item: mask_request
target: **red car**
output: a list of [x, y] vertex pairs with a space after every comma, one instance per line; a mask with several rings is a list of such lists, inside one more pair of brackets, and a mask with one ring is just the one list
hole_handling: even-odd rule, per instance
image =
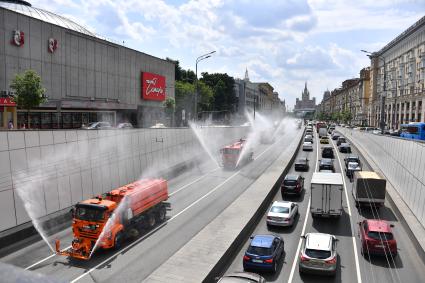
[[359, 234], [361, 241], [361, 251], [363, 255], [369, 254], [380, 255], [384, 255], [390, 253], [394, 258], [397, 254], [397, 243], [395, 239], [391, 229], [395, 225], [390, 224], [386, 221], [382, 220], [370, 220], [366, 219], [359, 223]]

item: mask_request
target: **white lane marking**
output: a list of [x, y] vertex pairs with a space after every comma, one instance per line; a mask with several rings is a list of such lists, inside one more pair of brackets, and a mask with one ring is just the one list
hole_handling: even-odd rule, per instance
[[57, 254], [51, 254], [51, 255], [31, 265], [25, 268], [25, 270], [28, 270], [37, 265], [47, 260], [56, 255]]
[[169, 198], [170, 197], [175, 194], [190, 186], [195, 183], [204, 178], [209, 174], [218, 170], [221, 167], [218, 167], [214, 169], [201, 176], [189, 183], [181, 187], [175, 191], [169, 194]]
[[[183, 213], [201, 201], [217, 190], [226, 183], [241, 172], [242, 169], [239, 170], [233, 174], [206, 194], [188, 206], [177, 214], [172, 217], [166, 222], [162, 225], [159, 226], [145, 235], [121, 250], [117, 252], [86, 272], [82, 274], [69, 283], [74, 283], [92, 272], [96, 269], [103, 265], [107, 262], [112, 258], [118, 256], [118, 254], [122, 253], [126, 251], [155, 232], [159, 229], [166, 223], [169, 223], [175, 219]], [[270, 149], [274, 145], [271, 145], [254, 159], [255, 160], [259, 158]]]
[[[356, 270], [357, 278], [357, 282], [360, 283], [362, 282], [360, 270], [358, 255], [357, 250], [357, 246], [356, 241], [354, 236], [352, 235], [353, 246], [354, 252]], [[352, 219], [350, 204], [349, 202], [347, 188], [344, 176], [341, 177], [343, 177], [343, 181], [345, 193], [347, 204], [348, 212], [350, 219], [350, 225], [352, 220]], [[343, 169], [340, 156], [338, 150], [333, 142], [331, 142], [333, 147], [336, 151], [336, 152], [341, 170], [341, 174], [343, 174], [342, 171]], [[352, 229], [352, 234], [354, 234], [354, 225], [351, 225]]]
[[[291, 271], [288, 279], [288, 283], [292, 282], [295, 270], [296, 267], [298, 262], [300, 250], [302, 244], [302, 240], [301, 237], [300, 237], [299, 242], [297, 248], [291, 269]], [[305, 234], [306, 225], [308, 220], [309, 212], [311, 204], [311, 198], [310, 196], [308, 203], [306, 211], [305, 218], [301, 234], [301, 236]], [[315, 171], [316, 173], [318, 169], [319, 151], [319, 142], [316, 138], [316, 156]], [[313, 135], [317, 137], [316, 133], [313, 132]]]

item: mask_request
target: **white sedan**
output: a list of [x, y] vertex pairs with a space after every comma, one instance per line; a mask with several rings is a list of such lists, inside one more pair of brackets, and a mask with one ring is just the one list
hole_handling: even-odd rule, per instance
[[303, 151], [313, 151], [313, 146], [311, 142], [304, 142], [302, 148]]
[[274, 201], [267, 215], [267, 226], [291, 226], [294, 224], [296, 216], [298, 215], [298, 206], [296, 203], [287, 201]]

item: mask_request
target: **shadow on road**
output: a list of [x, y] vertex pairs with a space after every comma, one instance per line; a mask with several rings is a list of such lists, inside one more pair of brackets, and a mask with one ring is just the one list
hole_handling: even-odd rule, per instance
[[319, 218], [317, 217], [313, 218], [313, 222], [312, 225], [315, 229], [321, 233], [326, 233], [334, 235], [339, 236], [351, 237], [352, 235], [351, 226], [346, 224], [351, 222], [350, 221], [350, 217], [349, 217], [344, 208], [342, 215], [338, 218]]
[[[366, 206], [360, 206], [362, 207], [356, 209], [358, 209], [359, 216], [360, 215], [367, 219], [379, 219], [388, 221], [393, 222], [398, 222], [398, 219], [391, 209], [385, 206], [380, 207], [377, 211], [374, 207]], [[377, 212], [378, 210], [378, 214], [377, 216]]]

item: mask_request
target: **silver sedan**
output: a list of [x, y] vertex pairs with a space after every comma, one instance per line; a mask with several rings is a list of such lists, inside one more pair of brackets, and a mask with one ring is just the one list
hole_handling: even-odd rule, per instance
[[295, 203], [287, 201], [275, 201], [272, 205], [267, 215], [267, 226], [291, 226], [293, 225], [298, 214], [298, 205]]

